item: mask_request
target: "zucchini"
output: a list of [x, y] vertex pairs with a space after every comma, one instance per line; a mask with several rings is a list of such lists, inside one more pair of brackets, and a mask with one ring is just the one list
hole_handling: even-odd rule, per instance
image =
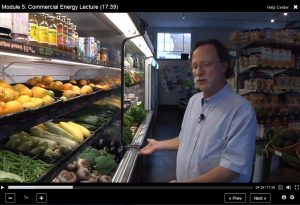
[[93, 131], [97, 130], [97, 127], [93, 125], [83, 123], [75, 122], [78, 124], [84, 127], [89, 130]]
[[9, 183], [22, 182], [24, 181], [19, 175], [7, 172], [0, 170], [0, 183]]

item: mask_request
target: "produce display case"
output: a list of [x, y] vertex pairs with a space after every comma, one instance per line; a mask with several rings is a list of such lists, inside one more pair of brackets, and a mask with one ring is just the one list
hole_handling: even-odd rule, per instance
[[[113, 170], [109, 172], [110, 177], [119, 176], [120, 170], [133, 169], [134, 165], [125, 164], [121, 162], [128, 159], [128, 153], [137, 148], [133, 146], [139, 137], [134, 137], [131, 141], [125, 142], [122, 133], [122, 128], [112, 133], [107, 132], [111, 127], [123, 125], [123, 115], [126, 111], [132, 109], [131, 105], [145, 101], [145, 75], [145, 57], [141, 57], [140, 64], [141, 78], [135, 76], [133, 77], [141, 82], [134, 82], [134, 91], [138, 90], [137, 98], [127, 107], [120, 107], [125, 103], [123, 94], [129, 90], [120, 83], [125, 81], [121, 78], [123, 70], [121, 68], [124, 61], [121, 57], [122, 42], [126, 37], [117, 30], [104, 14], [96, 13], [62, 13], [69, 18], [77, 25], [78, 35], [86, 37], [92, 36], [100, 41], [104, 49], [95, 50], [95, 58], [80, 56], [75, 53], [54, 48], [39, 44], [33, 44], [16, 39], [0, 38], [0, 47], [1, 89], [6, 86], [12, 89], [19, 84], [27, 85], [32, 83], [29, 79], [39, 77], [50, 76], [55, 81], [60, 81], [62, 86], [73, 86], [79, 85], [79, 89], [87, 85], [84, 81], [89, 82], [88, 86], [95, 88], [90, 91], [69, 95], [63, 87], [59, 91], [53, 90], [55, 93], [54, 102], [48, 105], [42, 105], [36, 108], [27, 108], [7, 114], [1, 113], [8, 101], [17, 101], [19, 96], [15, 96], [13, 100], [6, 99], [1, 105], [0, 129], [1, 155], [8, 159], [7, 155], [25, 156], [29, 159], [38, 160], [45, 165], [44, 173], [40, 173], [36, 176], [31, 176], [15, 182], [67, 182], [58, 180], [62, 175], [69, 176], [65, 169], [69, 169], [71, 164], [78, 161], [78, 157], [84, 157], [83, 153], [90, 149], [104, 150], [99, 153], [99, 158], [110, 157], [116, 163]], [[53, 134], [54, 138], [59, 136], [59, 131], [55, 132], [55, 129], [63, 129], [64, 125], [70, 121], [77, 123], [90, 131], [90, 135], [81, 139], [77, 144], [65, 153], [60, 153], [59, 157], [50, 159], [42, 156], [47, 152], [37, 145], [52, 144], [43, 137]], [[68, 182], [83, 182], [87, 183], [108, 182], [112, 179], [96, 177], [93, 171], [93, 180], [78, 178], [74, 181]], [[149, 110], [146, 119], [142, 123], [135, 135], [141, 137], [141, 133], [145, 133], [152, 115]], [[98, 122], [92, 131], [92, 126], [75, 118], [74, 114], [81, 115], [81, 120], [94, 119]], [[62, 152], [56, 145], [62, 145], [55, 141], [55, 148], [48, 150], [47, 154]], [[34, 87], [41, 87], [50, 91], [52, 87], [35, 84], [26, 88], [30, 90]], [[94, 165], [102, 171], [108, 165], [98, 160], [99, 164]], [[30, 142], [21, 140], [33, 139], [38, 136], [43, 142], [34, 141]], [[42, 129], [43, 125], [48, 130], [33, 133], [32, 129]], [[48, 126], [52, 121], [56, 127], [53, 131]], [[12, 171], [7, 166], [0, 169], [6, 172]], [[141, 54], [138, 48], [132, 48], [135, 52]], [[125, 52], [133, 52], [127, 46]], [[24, 145], [30, 146], [25, 150]], [[120, 179], [113, 182], [125, 181]], [[5, 92], [0, 91], [5, 97]], [[136, 153], [132, 158], [137, 158]], [[18, 141], [13, 141], [14, 137]], [[70, 124], [66, 127], [67, 131]], [[37, 155], [33, 154], [39, 151]], [[18, 172], [12, 173], [18, 175]]]

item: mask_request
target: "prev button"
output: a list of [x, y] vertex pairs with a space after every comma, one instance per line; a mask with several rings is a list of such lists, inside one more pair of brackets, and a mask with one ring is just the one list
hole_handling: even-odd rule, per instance
[[250, 193], [250, 203], [271, 203], [271, 194], [269, 193]]
[[224, 196], [224, 202], [227, 203], [246, 203], [246, 194], [244, 193], [225, 193]]

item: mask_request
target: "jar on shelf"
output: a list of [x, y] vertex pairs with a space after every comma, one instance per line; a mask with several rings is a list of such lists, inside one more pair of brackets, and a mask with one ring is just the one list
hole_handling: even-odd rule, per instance
[[103, 62], [107, 62], [108, 60], [108, 52], [107, 48], [103, 47], [102, 47], [100, 51], [100, 61]]

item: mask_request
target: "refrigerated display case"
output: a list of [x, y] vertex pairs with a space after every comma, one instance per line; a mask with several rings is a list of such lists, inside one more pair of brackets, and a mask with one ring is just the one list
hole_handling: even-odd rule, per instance
[[[145, 59], [137, 47], [131, 46], [122, 47], [122, 42], [126, 38], [108, 19], [103, 13], [62, 13], [77, 25], [78, 36], [95, 37], [100, 42], [95, 42], [95, 46], [99, 44], [100, 49], [95, 52], [95, 57], [78, 55], [69, 51], [53, 48], [39, 44], [31, 44], [7, 38], [0, 39], [0, 65], [2, 78], [1, 101], [7, 97], [1, 104], [0, 126], [1, 130], [1, 151], [8, 153], [12, 151], [16, 153], [20, 152], [31, 157], [36, 156], [31, 148], [28, 154], [23, 150], [12, 149], [6, 146], [12, 136], [25, 138], [32, 134], [31, 129], [42, 123], [50, 121], [56, 123], [66, 122], [75, 117], [88, 112], [101, 115], [98, 126], [91, 132], [91, 136], [77, 142], [78, 144], [70, 151], [57, 158], [46, 159], [49, 164], [43, 174], [24, 182], [50, 182], [81, 154], [88, 148], [106, 149], [106, 153], [113, 154], [119, 170], [115, 173], [114, 182], [125, 181], [115, 177], [129, 168], [133, 170], [134, 165], [124, 165], [124, 161], [138, 157], [129, 153], [137, 150], [137, 140], [146, 133], [150, 123], [152, 112], [148, 111], [146, 119], [142, 121], [133, 140], [125, 143], [120, 129], [111, 136], [104, 132], [113, 126], [123, 125], [123, 114], [141, 101], [145, 102], [145, 82], [148, 83], [143, 74], [143, 82], [134, 85], [134, 91], [139, 91], [135, 95], [135, 100], [127, 107], [118, 107], [117, 103], [124, 105], [122, 93], [131, 92], [129, 88], [123, 87], [121, 83], [124, 69], [120, 69], [125, 60], [121, 58], [121, 49], [128, 53], [134, 51], [135, 55], [135, 68], [141, 67], [138, 72], [145, 73]], [[10, 100], [3, 85], [12, 89], [17, 87], [22, 83], [30, 90], [34, 87], [38, 87], [51, 91], [53, 101], [51, 104], [34, 107], [27, 106], [14, 113], [2, 114], [9, 101], [17, 101], [20, 94], [14, 93]], [[32, 84], [37, 77], [46, 79], [50, 76], [53, 81], [58, 81], [63, 84], [58, 83], [61, 89], [53, 90], [50, 84]], [[67, 90], [72, 90], [77, 86], [81, 91], [84, 86], [92, 87], [91, 92], [85, 91], [73, 94], [68, 94]], [[46, 161], [42, 155], [41, 160]]]
[[[144, 144], [146, 138], [150, 135], [153, 124], [153, 118], [157, 104], [157, 87], [155, 87], [155, 83], [157, 83], [158, 77], [158, 65], [152, 55], [142, 52], [131, 39], [139, 38], [141, 36], [137, 35], [137, 36], [126, 39], [123, 41], [124, 49], [122, 68], [123, 86], [123, 98], [124, 96], [122, 127], [122, 136], [128, 149], [123, 158], [119, 166], [113, 179], [113, 182], [137, 182], [141, 181], [142, 173], [140, 158], [138, 155], [138, 151]], [[143, 38], [147, 40], [148, 38], [147, 33], [143, 33]], [[148, 45], [150, 45], [151, 53], [153, 53], [153, 48], [149, 40]]]

